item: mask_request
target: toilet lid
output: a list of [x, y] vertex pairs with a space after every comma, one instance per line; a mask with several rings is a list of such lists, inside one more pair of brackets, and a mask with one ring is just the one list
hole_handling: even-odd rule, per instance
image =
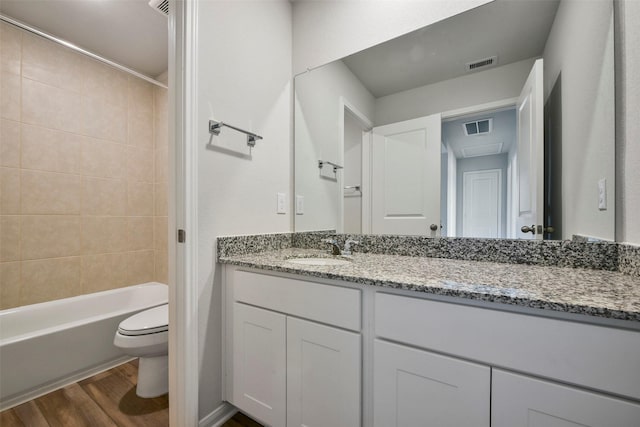
[[167, 331], [168, 331], [168, 304], [163, 304], [163, 305], [143, 311], [126, 319], [119, 324], [118, 330], [120, 334], [129, 336], [144, 335]]

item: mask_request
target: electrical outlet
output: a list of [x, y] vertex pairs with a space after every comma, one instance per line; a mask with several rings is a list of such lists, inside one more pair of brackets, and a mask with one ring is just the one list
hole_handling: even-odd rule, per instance
[[303, 215], [304, 213], [304, 196], [300, 195], [296, 195], [296, 215]]
[[280, 214], [286, 214], [286, 194], [284, 193], [277, 193], [277, 213]]
[[598, 209], [601, 210], [606, 210], [607, 208], [607, 197], [606, 184], [606, 180], [605, 178], [598, 180]]

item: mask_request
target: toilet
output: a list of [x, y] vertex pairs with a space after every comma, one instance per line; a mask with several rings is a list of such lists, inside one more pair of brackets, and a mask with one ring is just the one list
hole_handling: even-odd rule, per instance
[[156, 397], [168, 393], [168, 304], [164, 304], [136, 314], [124, 320], [120, 323], [114, 338], [114, 345], [122, 350], [125, 354], [139, 358], [138, 379], [136, 390], [137, 395], [144, 398]]

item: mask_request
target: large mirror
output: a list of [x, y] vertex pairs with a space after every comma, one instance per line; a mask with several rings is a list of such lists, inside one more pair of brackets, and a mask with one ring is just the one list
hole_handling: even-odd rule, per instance
[[295, 231], [333, 230], [348, 233], [468, 237], [569, 239], [576, 235], [614, 241], [614, 103], [613, 5], [611, 0], [498, 0], [307, 72], [295, 77]]

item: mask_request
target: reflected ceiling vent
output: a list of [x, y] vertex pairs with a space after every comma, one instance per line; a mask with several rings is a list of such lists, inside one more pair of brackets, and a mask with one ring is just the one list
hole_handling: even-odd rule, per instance
[[483, 119], [475, 121], [469, 122], [463, 124], [464, 131], [466, 136], [489, 134], [492, 130], [492, 117], [487, 119]]
[[488, 68], [497, 65], [497, 61], [498, 57], [496, 56], [486, 58], [482, 59], [465, 64], [466, 70], [468, 72], [476, 71], [482, 69]]
[[169, 1], [167, 0], [150, 0], [148, 4], [155, 10], [164, 15], [164, 16], [168, 16], [169, 10]]

